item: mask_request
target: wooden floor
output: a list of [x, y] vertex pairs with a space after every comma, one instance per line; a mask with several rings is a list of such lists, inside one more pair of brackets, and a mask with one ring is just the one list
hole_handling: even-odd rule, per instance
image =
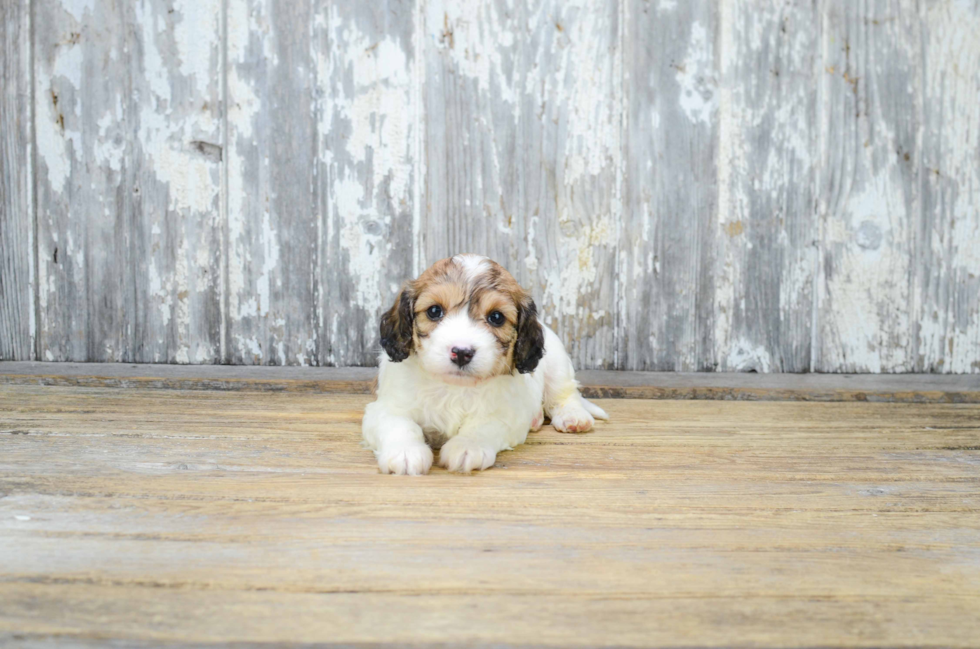
[[359, 442], [359, 421], [367, 395], [52, 387], [0, 384], [0, 645], [63, 646], [254, 643], [542, 646], [797, 647], [980, 646], [980, 404], [930, 404], [603, 400], [613, 420], [589, 435], [561, 435], [547, 427], [482, 475], [456, 476], [439, 470], [420, 478], [383, 477]]

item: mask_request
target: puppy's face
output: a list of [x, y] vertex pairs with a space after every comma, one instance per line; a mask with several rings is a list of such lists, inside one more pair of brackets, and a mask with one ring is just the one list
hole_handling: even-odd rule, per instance
[[544, 352], [543, 330], [537, 320], [535, 303], [507, 271], [489, 259], [474, 255], [459, 255], [438, 262], [403, 288], [392, 307], [381, 319], [381, 343], [391, 360], [398, 363], [414, 353], [424, 369], [450, 383], [472, 384], [497, 375], [533, 371]]

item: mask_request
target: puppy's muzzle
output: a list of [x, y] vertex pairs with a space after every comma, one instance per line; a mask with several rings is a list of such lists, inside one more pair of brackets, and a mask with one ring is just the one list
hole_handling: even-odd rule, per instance
[[467, 348], [453, 347], [450, 354], [452, 362], [461, 368], [470, 363], [475, 354], [475, 349], [471, 348]]

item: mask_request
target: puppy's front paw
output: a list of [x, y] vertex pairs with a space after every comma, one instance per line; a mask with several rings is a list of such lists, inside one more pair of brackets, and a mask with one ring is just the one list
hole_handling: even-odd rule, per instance
[[560, 432], [569, 433], [583, 433], [592, 430], [595, 422], [593, 416], [579, 404], [573, 401], [556, 407], [550, 414], [552, 426]]
[[489, 448], [485, 447], [474, 441], [459, 437], [454, 437], [444, 444], [440, 450], [439, 465], [452, 472], [463, 473], [469, 473], [475, 470], [486, 470], [494, 465], [497, 452]]
[[428, 473], [433, 463], [433, 452], [426, 444], [414, 444], [412, 445], [384, 449], [378, 456], [378, 462], [381, 473], [389, 473], [399, 475], [423, 475]]

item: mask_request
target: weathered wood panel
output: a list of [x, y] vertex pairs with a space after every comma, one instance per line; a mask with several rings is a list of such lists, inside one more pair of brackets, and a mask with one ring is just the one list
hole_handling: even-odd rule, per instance
[[33, 126], [30, 49], [31, 17], [29, 0], [13, 0], [0, 3], [0, 360], [26, 360], [34, 358], [36, 323], [34, 271], [35, 267], [33, 180]]
[[441, 258], [464, 252], [489, 255], [514, 271], [517, 280], [528, 286], [530, 278], [526, 268], [527, 195], [523, 177], [524, 167], [522, 122], [522, 104], [527, 6], [523, 0], [427, 0], [421, 4], [424, 10], [424, 68], [425, 207], [419, 225], [424, 246], [420, 251], [419, 265], [424, 267]]
[[410, 0], [386, 0], [382, 2], [319, 2], [315, 22], [318, 134], [316, 191], [321, 222], [318, 277], [317, 360], [322, 365], [374, 365], [377, 361], [378, 322], [381, 312], [391, 306], [400, 284], [416, 275], [416, 222], [420, 209], [420, 74], [416, 52], [416, 4]]
[[315, 6], [284, 0], [252, 0], [227, 3], [227, 84], [227, 213], [225, 323], [225, 362], [244, 364], [316, 364], [316, 294], [319, 217], [315, 201], [317, 134], [315, 103], [317, 68], [314, 47]]
[[489, 255], [510, 269], [517, 279], [532, 291], [545, 322], [560, 332], [579, 366], [613, 366], [615, 355], [615, 253], [621, 209], [621, 152], [622, 57], [619, 2], [564, 2], [543, 0], [524, 2], [426, 2], [426, 213], [421, 227], [425, 241], [423, 264], [463, 251]]
[[918, 92], [922, 71], [921, 26], [912, 0], [876, 0], [858, 3], [841, 0], [824, 0], [821, 19], [822, 69], [820, 112], [819, 210], [821, 225], [821, 256], [818, 281], [819, 308], [815, 370], [860, 372], [909, 371], [913, 368], [912, 347], [911, 277], [914, 251], [913, 228], [920, 210], [921, 96]]
[[711, 232], [718, 246], [715, 273], [715, 364], [723, 371], [796, 372], [810, 369], [814, 271], [817, 258], [818, 223], [816, 216], [817, 71], [819, 51], [818, 12], [816, 4], [807, 0], [757, 2], [753, 0], [719, 3], [721, 80], [719, 96], [718, 204], [716, 224]]
[[526, 18], [522, 22], [528, 29], [519, 97], [522, 110], [521, 179], [524, 195], [526, 257], [517, 259], [513, 266], [525, 266], [544, 321], [561, 335], [577, 367], [615, 367], [616, 358], [616, 255], [623, 216], [623, 111], [624, 101], [623, 0], [610, 0], [606, 2], [550, 0], [528, 3]]
[[98, 0], [83, 4], [35, 0], [35, 86], [38, 165], [39, 357], [45, 360], [103, 360], [159, 362], [215, 362], [219, 344], [218, 274], [220, 154], [220, 1], [187, 2], [156, 0], [131, 4]]
[[[974, 0], [788, 0], [574, 0], [387, 0], [379, 3], [204, 0], [86, 1], [23, 0], [4, 4], [4, 75], [4, 119], [3, 274], [0, 278], [0, 356], [59, 360], [351, 365], [374, 363], [378, 316], [403, 282], [440, 257], [463, 251], [485, 253], [504, 263], [534, 294], [544, 318], [566, 340], [577, 366], [672, 370], [980, 372], [980, 5]], [[18, 104], [32, 93], [35, 131], [17, 118]]]
[[718, 169], [717, 164], [719, 70], [717, 64], [718, 16], [715, 3], [704, 0], [687, 2], [631, 0], [627, 22], [629, 91], [626, 214], [622, 227], [619, 269], [619, 368], [685, 371], [715, 369], [714, 257], [717, 222]]
[[980, 372], [980, 1], [968, 2], [929, 2], [920, 5], [920, 22], [923, 34], [922, 141], [918, 170], [921, 190], [921, 215], [912, 234], [916, 243], [913, 311], [915, 344], [914, 370], [921, 372]]

